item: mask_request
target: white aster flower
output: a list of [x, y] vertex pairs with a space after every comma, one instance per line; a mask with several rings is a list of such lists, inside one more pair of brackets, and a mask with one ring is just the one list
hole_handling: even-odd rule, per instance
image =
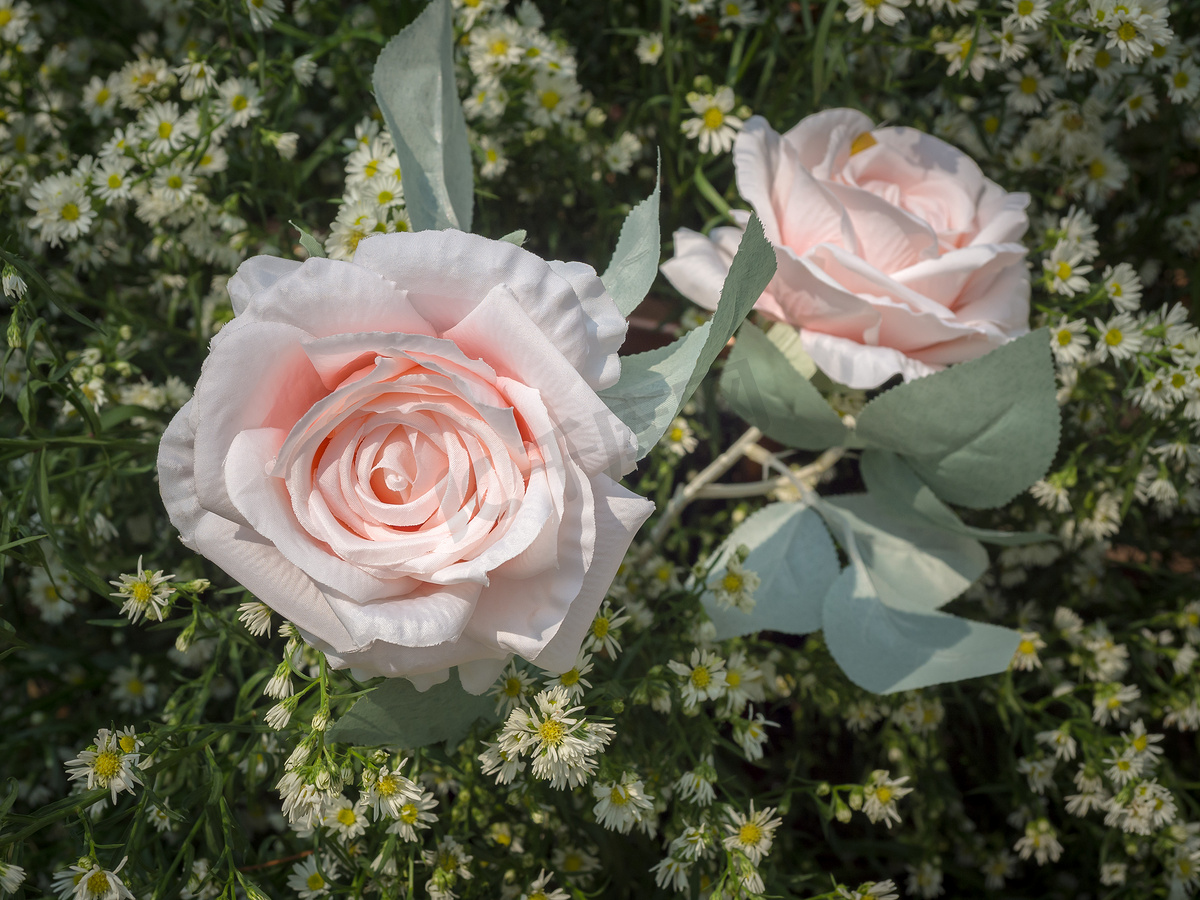
[[897, 801], [912, 792], [913, 788], [904, 785], [909, 776], [892, 779], [888, 770], [874, 770], [863, 788], [863, 811], [873, 824], [882, 820], [889, 830], [893, 821], [900, 824], [901, 820], [897, 807]]
[[660, 31], [640, 36], [635, 51], [640, 63], [644, 65], [655, 65], [661, 57], [664, 51], [663, 37]]
[[1042, 663], [1038, 655], [1038, 651], [1046, 647], [1045, 643], [1037, 632], [1021, 632], [1021, 638], [1010, 665], [1013, 669], [1029, 671], [1042, 667]]
[[686, 98], [689, 105], [697, 117], [683, 121], [680, 128], [689, 139], [698, 139], [700, 152], [718, 154], [728, 152], [732, 147], [736, 134], [743, 125], [742, 119], [729, 114], [734, 108], [735, 99], [733, 89], [723, 85], [713, 94], [688, 93]]
[[121, 598], [125, 601], [120, 610], [121, 614], [126, 616], [135, 624], [143, 618], [153, 617], [158, 621], [162, 621], [164, 612], [168, 604], [168, 599], [176, 590], [167, 583], [175, 578], [174, 574], [166, 575], [160, 570], [150, 572], [143, 568], [142, 557], [138, 558], [136, 574], [121, 574], [118, 581], [109, 581], [111, 585], [119, 589], [110, 596]]
[[635, 824], [641, 823], [646, 814], [653, 811], [653, 796], [646, 793], [642, 782], [633, 773], [625, 772], [619, 782], [602, 783], [598, 782], [592, 786], [593, 795], [598, 802], [593, 806], [593, 812], [599, 824], [605, 828], [626, 835]]
[[[336, 870], [332, 864], [320, 865], [317, 854], [312, 854], [293, 866], [287, 880], [287, 886], [298, 894], [300, 900], [315, 900], [329, 894], [329, 878], [336, 877]], [[325, 868], [324, 874], [319, 870]]]
[[872, 30], [877, 19], [884, 26], [894, 26], [904, 19], [903, 9], [909, 5], [910, 0], [846, 0], [847, 5], [846, 20], [850, 22], [856, 22], [862, 19], [862, 29], [864, 33]]
[[414, 785], [415, 793], [402, 803], [393, 823], [387, 828], [387, 833], [399, 835], [404, 841], [415, 842], [421, 840], [417, 833], [429, 828], [432, 823], [438, 821], [438, 816], [431, 811], [436, 808], [438, 802], [432, 793]]
[[1094, 320], [1095, 327], [1101, 332], [1096, 344], [1097, 355], [1100, 361], [1111, 358], [1118, 361], [1128, 359], [1137, 354], [1146, 345], [1146, 339], [1139, 324], [1130, 313], [1120, 313], [1104, 323], [1099, 319]]
[[1057, 837], [1057, 832], [1046, 819], [1042, 818], [1027, 823], [1024, 836], [1015, 843], [1014, 848], [1022, 860], [1034, 857], [1038, 865], [1044, 865], [1048, 862], [1055, 862], [1062, 856], [1063, 848]]
[[132, 730], [113, 732], [106, 728], [100, 728], [94, 743], [64, 764], [70, 781], [85, 779], [87, 789], [110, 788], [113, 804], [119, 793], [125, 791], [133, 793], [136, 785], [143, 784], [135, 770], [140, 760], [140, 743]]
[[680, 686], [684, 708], [691, 708], [708, 699], [717, 699], [724, 695], [727, 688], [724, 659], [709, 651], [698, 647], [693, 650], [688, 664], [673, 660], [669, 661], [668, 666], [681, 680]]
[[783, 822], [779, 817], [771, 818], [776, 810], [772, 806], [755, 812], [753, 800], [751, 801], [749, 813], [745, 814], [731, 807], [726, 810], [729, 821], [724, 824], [728, 834], [723, 843], [726, 849], [738, 851], [746, 855], [755, 866], [759, 865], [764, 857], [769, 853], [775, 829]]

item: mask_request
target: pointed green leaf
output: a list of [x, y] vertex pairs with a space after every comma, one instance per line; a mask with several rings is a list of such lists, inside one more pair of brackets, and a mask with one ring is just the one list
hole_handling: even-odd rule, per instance
[[389, 679], [353, 705], [350, 710], [334, 723], [327, 732], [327, 740], [366, 746], [384, 745], [411, 749], [441, 742], [457, 742], [466, 734], [473, 723], [480, 719], [497, 720], [494, 699], [467, 693], [461, 685], [456, 670], [449, 680], [420, 693], [406, 678]]
[[741, 544], [751, 549], [743, 566], [759, 576], [761, 582], [754, 594], [756, 606], [748, 613], [719, 606], [712, 591], [705, 591], [701, 601], [717, 629], [717, 638], [722, 639], [768, 630], [802, 635], [820, 629], [822, 602], [840, 569], [836, 549], [819, 515], [801, 503], [780, 502], [766, 506], [749, 517], [735, 529], [717, 551], [709, 582], [721, 579], [728, 560]]
[[806, 379], [811, 379], [818, 369], [815, 362], [804, 348], [798, 329], [785, 323], [776, 322], [766, 332], [768, 338], [784, 355], [792, 366], [797, 371]]
[[872, 400], [857, 418], [857, 435], [865, 444], [903, 455], [916, 474], [944, 500], [974, 509], [1002, 506], [1045, 474], [1057, 449], [1060, 427], [1054, 375], [1047, 330], [1041, 329], [994, 350], [978, 359], [960, 363], [942, 371], [895, 387]]
[[860, 459], [860, 471], [870, 494], [883, 504], [897, 510], [908, 510], [937, 526], [952, 532], [989, 543], [1005, 546], [1017, 546], [1055, 540], [1053, 535], [1036, 532], [1013, 532], [973, 527], [962, 522], [955, 513], [942, 503], [901, 458], [888, 451], [867, 449]]
[[692, 394], [730, 338], [752, 308], [773, 276], [776, 266], [774, 252], [763, 233], [761, 223], [752, 216], [724, 284], [716, 312], [707, 322], [663, 348], [622, 358], [622, 373], [618, 383], [600, 393], [611, 411], [629, 427], [638, 438], [638, 459], [644, 457], [663, 435], [678, 411]]
[[518, 229], [501, 237], [500, 240], [511, 243], [519, 247], [523, 245], [527, 237], [527, 233], [525, 229]]
[[660, 158], [655, 187], [651, 195], [632, 209], [624, 221], [612, 259], [601, 280], [623, 315], [628, 316], [642, 302], [656, 278], [661, 250], [659, 212], [661, 164]]
[[877, 597], [871, 580], [861, 565], [851, 565], [843, 571], [827, 594], [823, 607], [823, 630], [825, 642], [835, 660], [850, 679], [868, 691], [885, 694], [1002, 672], [1008, 667], [1021, 637], [1016, 631], [937, 612], [916, 613], [890, 608]]
[[870, 494], [861, 493], [822, 498], [815, 506], [850, 557], [861, 560], [880, 599], [894, 609], [925, 612], [938, 608], [962, 593], [986, 570], [989, 560], [986, 550], [972, 538], [946, 531], [907, 511], [886, 505]]
[[293, 221], [289, 220], [289, 224], [299, 232], [299, 242], [308, 254], [310, 258], [326, 258], [326, 254], [322, 245], [308, 232]]
[[396, 149], [403, 178], [405, 201], [414, 230], [455, 228], [467, 232], [471, 230], [474, 181], [465, 121], [457, 89], [453, 57], [453, 38], [449, 0], [433, 0], [410, 25], [397, 34], [378, 55], [372, 78], [375, 96]]
[[739, 328], [738, 338], [723, 370], [720, 382], [721, 389], [734, 411], [745, 420], [761, 429], [766, 435], [788, 446], [812, 450], [822, 450], [842, 443], [848, 433], [840, 418], [820, 393], [796, 368], [777, 344], [749, 321]]

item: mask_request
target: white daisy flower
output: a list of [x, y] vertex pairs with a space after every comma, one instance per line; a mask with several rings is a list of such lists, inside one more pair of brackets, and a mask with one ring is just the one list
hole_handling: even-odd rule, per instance
[[735, 101], [733, 89], [723, 85], [713, 94], [688, 93], [686, 99], [696, 116], [681, 123], [681, 130], [689, 139], [698, 139], [700, 152], [718, 154], [728, 152], [732, 147], [736, 134], [743, 126], [742, 118], [731, 115]]

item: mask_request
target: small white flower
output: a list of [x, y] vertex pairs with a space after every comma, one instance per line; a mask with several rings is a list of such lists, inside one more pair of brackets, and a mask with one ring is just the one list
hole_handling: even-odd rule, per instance
[[1025, 835], [1016, 842], [1014, 849], [1022, 859], [1029, 859], [1032, 855], [1040, 866], [1049, 862], [1055, 862], [1062, 856], [1063, 848], [1057, 837], [1057, 832], [1045, 818], [1029, 822], [1025, 827]]
[[599, 824], [605, 828], [623, 834], [629, 833], [633, 826], [641, 822], [646, 814], [653, 811], [653, 796], [645, 793], [643, 784], [633, 773], [625, 772], [619, 783], [595, 783], [592, 788], [593, 795], [598, 801], [592, 808]]
[[135, 624], [143, 618], [152, 616], [158, 621], [162, 621], [163, 614], [168, 604], [168, 599], [176, 590], [167, 583], [175, 578], [173, 574], [165, 576], [161, 570], [150, 572], [143, 568], [142, 557], [138, 558], [136, 574], [121, 574], [118, 581], [109, 581], [118, 590], [111, 595], [126, 600], [119, 611]]
[[754, 865], [759, 865], [764, 857], [769, 853], [775, 829], [783, 822], [779, 817], [771, 818], [776, 810], [772, 806], [755, 812], [753, 800], [751, 801], [749, 813], [745, 814], [731, 807], [726, 810], [729, 821], [724, 824], [728, 834], [723, 843], [726, 849], [739, 851], [747, 856]]
[[399, 835], [404, 841], [415, 842], [421, 840], [417, 833], [429, 828], [432, 823], [438, 821], [438, 816], [431, 811], [437, 807], [437, 801], [433, 794], [414, 785], [415, 793], [402, 803], [393, 823], [387, 828], [387, 833]]
[[1010, 664], [1013, 669], [1028, 671], [1042, 667], [1042, 663], [1038, 655], [1038, 651], [1046, 647], [1045, 643], [1037, 632], [1021, 632], [1020, 641]]
[[862, 29], [864, 33], [872, 30], [876, 20], [886, 26], [894, 26], [904, 19], [903, 9], [909, 5], [910, 0], [846, 0], [848, 8], [845, 19], [850, 22], [856, 22], [862, 19]]
[[893, 821], [900, 824], [901, 820], [896, 802], [914, 790], [904, 785], [909, 776], [892, 779], [888, 770], [874, 770], [863, 788], [863, 811], [873, 824], [882, 820], [889, 830]]
[[98, 788], [109, 788], [114, 805], [119, 793], [125, 791], [133, 793], [136, 785], [143, 784], [136, 771], [140, 760], [140, 743], [132, 729], [114, 732], [102, 727], [98, 732], [94, 744], [64, 764], [70, 780], [85, 779], [88, 790]]
[[646, 65], [655, 65], [661, 57], [664, 51], [663, 37], [660, 31], [640, 36], [636, 48], [636, 55], [640, 63]]
[[674, 660], [669, 661], [668, 666], [681, 680], [681, 693], [685, 708], [693, 707], [706, 700], [720, 698], [726, 691], [727, 687], [724, 669], [725, 661], [714, 653], [697, 647], [693, 649], [688, 665]]
[[689, 139], [698, 139], [700, 152], [717, 154], [728, 152], [731, 148], [737, 132], [744, 125], [741, 118], [731, 115], [735, 101], [733, 89], [723, 85], [713, 94], [688, 93], [686, 100], [698, 117], [686, 120], [681, 125], [681, 130]]
[[[312, 853], [305, 859], [295, 864], [287, 880], [287, 886], [298, 893], [300, 900], [314, 900], [329, 894], [329, 883], [326, 878], [336, 877], [336, 868], [330, 863], [320, 867], [317, 855]], [[320, 872], [320, 868], [325, 868], [325, 873]]]

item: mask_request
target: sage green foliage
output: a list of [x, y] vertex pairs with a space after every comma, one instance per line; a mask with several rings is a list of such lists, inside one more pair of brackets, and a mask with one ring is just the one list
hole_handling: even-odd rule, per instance
[[601, 281], [623, 315], [628, 316], [644, 299], [654, 282], [658, 272], [660, 249], [660, 227], [659, 218], [661, 161], [652, 194], [632, 209], [622, 225], [618, 241], [609, 265], [601, 277]]
[[1058, 446], [1060, 426], [1047, 329], [1040, 329], [977, 358], [885, 391], [868, 403], [857, 418], [856, 435], [866, 445], [891, 450], [904, 457], [918, 475], [945, 501], [972, 508], [990, 508], [1005, 504], [1047, 472]]
[[857, 560], [840, 574], [825, 598], [822, 613], [823, 635], [830, 653], [851, 680], [865, 689], [881, 695], [1001, 672], [1008, 668], [1021, 636], [1013, 630], [937, 612], [919, 612], [894, 608], [881, 600], [866, 565]]
[[435, 0], [386, 45], [376, 61], [372, 79], [376, 99], [393, 140], [404, 177], [405, 198], [414, 230], [455, 228], [467, 232], [471, 231], [474, 200], [473, 168], [462, 107], [458, 95], [453, 62], [453, 36], [450, 0]]
[[746, 421], [757, 426], [768, 436], [790, 447], [811, 450], [821, 450], [843, 443], [850, 432], [822, 395], [774, 342], [751, 322], [745, 322], [739, 330], [737, 339], [721, 374], [720, 387], [731, 408]]
[[718, 639], [741, 636], [765, 630], [794, 634], [804, 634], [821, 629], [821, 608], [824, 597], [841, 571], [836, 549], [818, 513], [803, 504], [782, 502], [769, 505], [754, 513], [738, 526], [713, 556], [710, 570], [718, 581], [727, 562], [741, 545], [750, 549], [743, 566], [759, 575], [761, 583], [754, 593], [755, 606], [749, 613], [719, 605], [711, 588], [701, 596], [704, 608], [715, 625]]
[[327, 731], [328, 740], [363, 746], [399, 746], [412, 749], [445, 742], [457, 743], [467, 734], [473, 724], [480, 720], [497, 721], [494, 702], [486, 696], [473, 695], [463, 690], [455, 669], [449, 679], [421, 693], [405, 678], [386, 679], [366, 696], [358, 700]]
[[310, 258], [326, 258], [326, 254], [322, 245], [307, 231], [294, 222], [289, 222], [299, 233], [299, 242], [304, 249], [308, 254]]
[[645, 456], [661, 438], [680, 409], [697, 388], [723, 348], [750, 311], [774, 274], [776, 266], [774, 253], [756, 217], [751, 218], [723, 286], [717, 309], [712, 318], [665, 347], [623, 358], [621, 378], [614, 386], [600, 393], [608, 407], [637, 435], [639, 459]]

